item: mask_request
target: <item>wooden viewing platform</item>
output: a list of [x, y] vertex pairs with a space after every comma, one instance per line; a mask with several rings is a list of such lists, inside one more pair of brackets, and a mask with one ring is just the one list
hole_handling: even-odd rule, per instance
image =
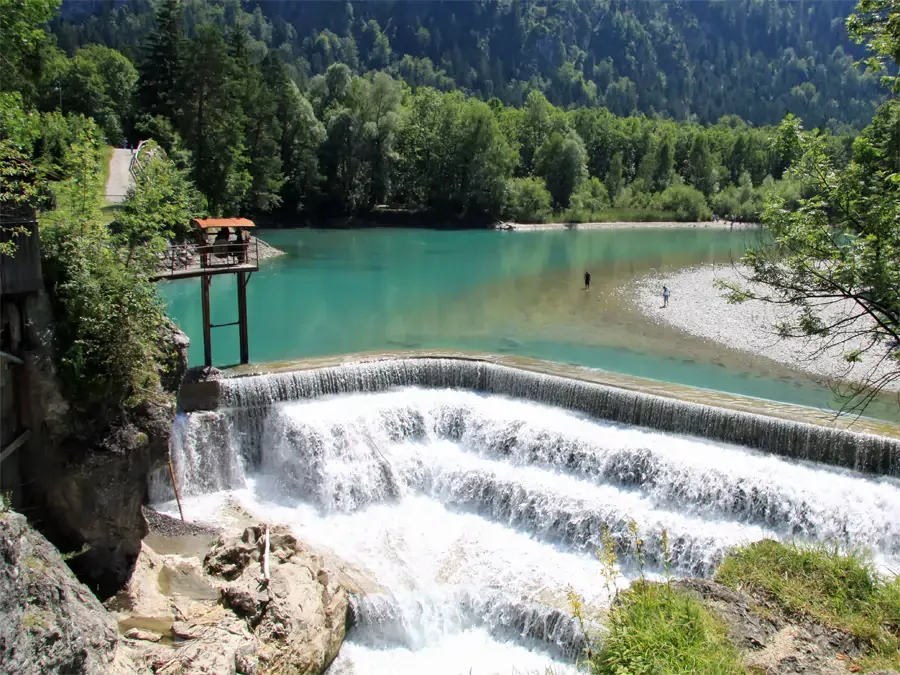
[[150, 277], [153, 281], [190, 278], [240, 272], [252, 273], [259, 270], [259, 250], [258, 241], [254, 240], [250, 242], [230, 242], [226, 244], [186, 244], [169, 246], [161, 259], [157, 272]]
[[[202, 319], [204, 343], [204, 362], [207, 367], [212, 367], [211, 329], [234, 325], [239, 326], [240, 352], [240, 364], [249, 364], [248, 326], [246, 288], [252, 273], [259, 270], [259, 240], [249, 238], [249, 230], [254, 227], [253, 222], [243, 218], [223, 219], [196, 219], [191, 222], [195, 229], [195, 242], [169, 246], [161, 258], [156, 273], [150, 276], [153, 281], [199, 278], [201, 283]], [[238, 321], [219, 324], [211, 324], [210, 297], [211, 277], [224, 274], [237, 274]], [[233, 230], [236, 239], [230, 238]], [[216, 237], [209, 241], [212, 234]]]

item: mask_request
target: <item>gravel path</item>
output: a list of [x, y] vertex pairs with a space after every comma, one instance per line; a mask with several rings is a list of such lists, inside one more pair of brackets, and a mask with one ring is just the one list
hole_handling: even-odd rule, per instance
[[132, 150], [118, 148], [113, 150], [113, 153], [110, 159], [109, 175], [106, 187], [106, 198], [108, 202], [115, 203], [123, 203], [129, 187], [133, 185], [133, 178], [129, 170], [132, 154]]
[[[692, 335], [712, 340], [734, 349], [765, 356], [775, 361], [815, 375], [855, 382], [865, 381], [870, 374], [884, 375], [891, 369], [877, 363], [884, 353], [883, 348], [875, 348], [863, 355], [860, 363], [848, 364], [842, 355], [847, 351], [865, 346], [864, 342], [858, 341], [821, 351], [822, 343], [803, 338], [780, 339], [772, 325], [787, 317], [789, 309], [754, 300], [738, 304], [728, 304], [723, 291], [714, 286], [716, 279], [742, 282], [739, 271], [730, 266], [703, 266], [684, 269], [669, 275], [651, 275], [638, 280], [627, 292], [643, 313], [655, 320], [672, 325]], [[662, 308], [662, 285], [668, 286], [671, 294], [668, 308]], [[893, 381], [885, 389], [900, 392], [900, 381]], [[835, 307], [830, 310], [837, 315], [847, 308]]]

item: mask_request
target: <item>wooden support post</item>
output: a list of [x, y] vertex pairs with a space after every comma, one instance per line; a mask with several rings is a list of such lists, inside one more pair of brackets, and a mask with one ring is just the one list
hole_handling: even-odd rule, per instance
[[177, 485], [176, 475], [174, 469], [171, 458], [168, 461], [168, 462], [173, 488], [181, 519], [182, 522], [184, 522], [184, 518], [183, 511]]
[[246, 272], [239, 272], [237, 276], [237, 289], [239, 334], [240, 344], [240, 364], [249, 364], [248, 324], [247, 307], [246, 288], [248, 280]]
[[209, 290], [210, 292], [210, 276], [201, 276], [202, 315], [204, 348], [204, 361], [206, 367], [212, 367], [211, 330], [210, 305]]

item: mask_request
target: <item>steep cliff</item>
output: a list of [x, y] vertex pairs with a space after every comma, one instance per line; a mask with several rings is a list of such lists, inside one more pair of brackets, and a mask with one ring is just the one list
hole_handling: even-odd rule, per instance
[[24, 675], [42, 675], [46, 673], [84, 674], [107, 673], [114, 658], [117, 645], [116, 623], [92, 593], [76, 579], [57, 551], [45, 538], [30, 527], [23, 516], [10, 512], [0, 512], [0, 672]]
[[173, 362], [159, 365], [161, 388], [137, 407], [109, 406], [112, 412], [100, 419], [85, 419], [78, 411], [78, 401], [66, 400], [56, 376], [53, 355], [53, 309], [45, 293], [31, 297], [26, 315], [24, 407], [32, 438], [27, 451], [20, 456], [23, 503], [30, 520], [61, 551], [87, 550], [69, 561], [74, 571], [102, 598], [113, 594], [126, 582], [147, 530], [141, 507], [146, 495], [147, 475], [165, 461], [174, 409], [174, 396], [186, 367], [188, 338], [171, 327], [160, 339], [175, 347]]

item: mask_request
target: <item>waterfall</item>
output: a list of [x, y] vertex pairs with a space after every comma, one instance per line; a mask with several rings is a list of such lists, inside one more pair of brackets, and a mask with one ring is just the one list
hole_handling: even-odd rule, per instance
[[[352, 628], [330, 675], [485, 672], [573, 672], [572, 663], [588, 643], [569, 606], [569, 591], [583, 598], [588, 617], [601, 616], [613, 593], [638, 576], [708, 576], [731, 547], [765, 538], [818, 542], [870, 550], [879, 565], [895, 566], [900, 558], [900, 479], [852, 470], [873, 460], [889, 467], [893, 441], [690, 404], [486, 364], [441, 359], [367, 364], [280, 375], [227, 379], [217, 384], [220, 407], [180, 415], [171, 438], [172, 456], [188, 515], [213, 518], [226, 492], [254, 516], [289, 525], [303, 541], [325, 548], [371, 577], [380, 592], [352, 598]], [[613, 587], [607, 589], [595, 551], [610, 544], [616, 554]], [[162, 503], [172, 498], [167, 474], [151, 481], [151, 499]], [[872, 445], [854, 449], [849, 469], [814, 461], [849, 456], [852, 443]], [[819, 442], [832, 444], [820, 453], [812, 451]], [[589, 632], [601, 627], [589, 617]], [[757, 439], [742, 445], [734, 437]]]
[[689, 402], [473, 360], [440, 358], [411, 358], [386, 360], [301, 371], [225, 379], [218, 382], [219, 407], [251, 408], [268, 407], [281, 402], [360, 392], [378, 392], [405, 386], [460, 389], [512, 397], [581, 412], [596, 418], [673, 433], [690, 435], [739, 445], [797, 459], [804, 459], [866, 472], [890, 475], [900, 475], [900, 441], [890, 438], [847, 431]]

